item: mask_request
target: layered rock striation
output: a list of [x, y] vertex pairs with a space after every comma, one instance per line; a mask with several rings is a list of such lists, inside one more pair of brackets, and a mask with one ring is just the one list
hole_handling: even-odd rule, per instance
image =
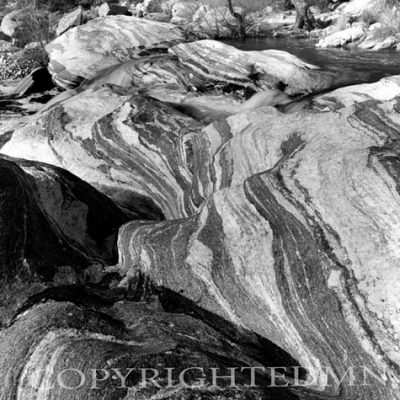
[[90, 78], [103, 69], [137, 57], [142, 52], [146, 50], [165, 49], [185, 39], [183, 31], [171, 24], [163, 23], [127, 16], [118, 15], [97, 18], [84, 25], [72, 28], [45, 47], [50, 56], [49, 67], [55, 81], [62, 87], [67, 88], [76, 86], [84, 79]]
[[[399, 259], [400, 190], [399, 182], [400, 77], [386, 78], [374, 84], [346, 87], [314, 97], [309, 95], [331, 86], [335, 77], [283, 52], [244, 53], [210, 40], [176, 45], [166, 54], [131, 60], [113, 58], [107, 69], [97, 70], [78, 89], [60, 94], [21, 127], [1, 133], [0, 186], [0, 256], [3, 290], [0, 350], [0, 399], [129, 399], [138, 395], [143, 399], [222, 398], [382, 400], [399, 399], [400, 362]], [[166, 375], [156, 376], [149, 387], [140, 387], [138, 374], [129, 379], [129, 387], [121, 387], [116, 368], [214, 368], [258, 366], [255, 388], [245, 386], [247, 375], [237, 372], [238, 387], [166, 385]], [[66, 370], [81, 371], [86, 380], [80, 385], [81, 374], [65, 377], [68, 390], [56, 378]], [[93, 376], [101, 390], [94, 390], [87, 378], [95, 368], [102, 374]], [[85, 56], [73, 62], [84, 66]], [[190, 375], [190, 384], [200, 376]]]

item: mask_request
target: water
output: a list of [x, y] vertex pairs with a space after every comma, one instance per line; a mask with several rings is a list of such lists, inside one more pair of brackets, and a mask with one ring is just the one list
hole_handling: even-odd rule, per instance
[[377, 52], [353, 49], [352, 50], [334, 49], [319, 49], [315, 47], [315, 42], [307, 39], [295, 39], [291, 38], [277, 39], [247, 39], [243, 41], [232, 41], [226, 42], [242, 50], [260, 50], [273, 49], [286, 51], [312, 64], [319, 66], [322, 70], [337, 71], [346, 75], [351, 82], [355, 83], [374, 82], [386, 76], [395, 75], [400, 75], [400, 51], [386, 50]]

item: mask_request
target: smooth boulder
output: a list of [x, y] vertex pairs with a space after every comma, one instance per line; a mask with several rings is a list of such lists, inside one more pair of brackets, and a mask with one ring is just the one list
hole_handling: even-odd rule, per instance
[[0, 239], [0, 326], [7, 321], [29, 296], [42, 290], [48, 285], [52, 285], [53, 278], [63, 269], [68, 269], [73, 276], [77, 275], [92, 264], [108, 265], [116, 262], [115, 248], [117, 229], [124, 223], [139, 216], [132, 213], [126, 213], [107, 197], [69, 172], [47, 164], [17, 159], [13, 159], [2, 156], [0, 160], [0, 224], [1, 228]]
[[276, 50], [252, 51], [243, 51], [229, 45], [213, 40], [201, 40], [190, 43], [182, 43], [171, 48], [170, 53], [177, 56], [182, 65], [187, 66], [206, 79], [216, 82], [247, 87], [257, 91], [267, 88], [275, 88], [283, 90], [290, 95], [295, 95], [309, 93], [331, 86], [337, 77], [332, 76], [329, 72], [320, 71], [319, 67], [308, 63], [291, 54], [284, 51]]
[[108, 195], [124, 207], [131, 210], [141, 210], [142, 215], [152, 216], [152, 219], [175, 218], [190, 215], [202, 201], [195, 188], [192, 193], [190, 164], [188, 160], [190, 149], [185, 148], [184, 141], [185, 137], [201, 130], [201, 125], [191, 118], [180, 113], [170, 106], [126, 90], [120, 87], [109, 85], [99, 85], [99, 87], [90, 87], [75, 95], [61, 94], [60, 100], [54, 99], [52, 104], [33, 117], [30, 122], [20, 129], [15, 130], [1, 149], [1, 153], [50, 163], [67, 169]]
[[[332, 397], [374, 400], [399, 399], [398, 382], [400, 315], [398, 311], [399, 293], [398, 251], [400, 210], [398, 129], [399, 79], [389, 82], [397, 88], [385, 96], [383, 88], [388, 82], [370, 87], [382, 98], [373, 99], [366, 86], [349, 88], [348, 104], [341, 104], [344, 88], [333, 107], [285, 115], [272, 108], [249, 111], [212, 124], [191, 140], [191, 147], [198, 156], [193, 166], [194, 177], [201, 179], [209, 195], [199, 213], [187, 219], [150, 224], [131, 222], [120, 229], [119, 245], [120, 255], [119, 272], [126, 276], [126, 285], [138, 275], [147, 277], [154, 285], [172, 290], [219, 317], [268, 339], [308, 370], [308, 383], [294, 389], [298, 393], [322, 399]], [[355, 374], [353, 384], [341, 379], [353, 365]], [[369, 385], [363, 384], [363, 368], [374, 372]], [[356, 90], [365, 91], [363, 99]]]
[[118, 15], [94, 19], [86, 24], [69, 30], [46, 46], [46, 50], [49, 54], [49, 69], [56, 83], [62, 87], [67, 88], [76, 86], [84, 79], [94, 77], [97, 73], [106, 68], [134, 58], [145, 50], [166, 49], [177, 43], [184, 41], [184, 33], [174, 25], [127, 16]]

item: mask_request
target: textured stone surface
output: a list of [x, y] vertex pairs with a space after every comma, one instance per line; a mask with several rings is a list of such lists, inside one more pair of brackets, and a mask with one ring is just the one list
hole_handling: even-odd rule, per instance
[[152, 215], [156, 219], [164, 215], [170, 218], [178, 218], [192, 213], [199, 201], [195, 193], [191, 199], [191, 178], [190, 167], [186, 162], [186, 150], [183, 144], [183, 137], [199, 130], [200, 126], [196, 121], [159, 102], [123, 90], [100, 86], [100, 88], [90, 88], [62, 101], [53, 100], [54, 104], [34, 117], [28, 124], [16, 131], [2, 149], [3, 154], [47, 162], [65, 168], [96, 187], [129, 209], [137, 210], [141, 207], [144, 214]]
[[[199, 120], [207, 122], [260, 105], [272, 105], [288, 101], [288, 96], [278, 91], [269, 91], [242, 104], [228, 96], [192, 97], [216, 87], [229, 89], [232, 85], [259, 91], [268, 86], [276, 86], [278, 78], [290, 82], [287, 92], [306, 92], [313, 89], [309, 85], [318, 85], [318, 79], [325, 84], [331, 79], [294, 57], [282, 52], [272, 52], [273, 57], [264, 57], [264, 52], [254, 52], [254, 65], [263, 61], [262, 68], [270, 68], [266, 61], [273, 60], [276, 66], [282, 65], [281, 69], [267, 74], [263, 73], [260, 79], [251, 79], [250, 72], [253, 64], [249, 64], [245, 52], [233, 53], [242, 64], [234, 68], [223, 70], [227, 63], [222, 57], [223, 50], [233, 51], [231, 46], [220, 45], [213, 41], [201, 41], [199, 49], [209, 48], [217, 54], [199, 69], [191, 52], [188, 56], [187, 46], [177, 46], [171, 50], [180, 57], [162, 55], [127, 62], [108, 69], [94, 79], [86, 81], [76, 93], [62, 94], [21, 129], [17, 129], [2, 149], [3, 154], [47, 162], [67, 169], [106, 193], [119, 203], [129, 208], [132, 202], [136, 211], [139, 202], [143, 203], [143, 210], [157, 214], [157, 210], [168, 218], [175, 218], [189, 215], [201, 204], [203, 196], [196, 187], [192, 188], [190, 163], [187, 159], [186, 137], [199, 131], [201, 125], [167, 105], [138, 95], [137, 88], [145, 90], [150, 96], [178, 106], [184, 111]], [[194, 45], [188, 45], [190, 50], [194, 52]]]
[[197, 42], [181, 44], [173, 47], [170, 52], [178, 57], [182, 64], [188, 66], [205, 78], [215, 81], [225, 81], [234, 85], [263, 88], [283, 88], [289, 94], [309, 93], [322, 88], [331, 86], [334, 78], [327, 73], [320, 72], [318, 67], [305, 62], [287, 52], [276, 50], [254, 51], [242, 51], [226, 44], [212, 40], [202, 40]]
[[[51, 280], [59, 267], [70, 266], [74, 269], [81, 270], [92, 263], [109, 264], [116, 261], [115, 247], [117, 228], [131, 218], [138, 218], [132, 213], [127, 215], [108, 198], [72, 174], [50, 165], [15, 159], [1, 158], [0, 160], [0, 223], [1, 227], [0, 242], [0, 285], [1, 289], [0, 308], [0, 325], [17, 304], [20, 295], [24, 298], [23, 294], [30, 282]], [[27, 292], [36, 289], [33, 282]]]
[[[31, 304], [22, 311], [9, 327], [0, 332], [0, 374], [3, 384], [0, 389], [0, 399], [10, 399], [18, 392], [18, 399], [43, 400], [57, 398], [65, 400], [84, 399], [165, 399], [176, 400], [197, 398], [220, 400], [239, 398], [246, 400], [273, 400], [278, 393], [283, 400], [296, 400], [297, 396], [290, 394], [287, 389], [271, 389], [271, 393], [245, 388], [242, 382], [251, 382], [238, 372], [236, 378], [237, 388], [230, 389], [227, 381], [219, 380], [220, 391], [209, 387], [193, 390], [183, 387], [178, 380], [179, 372], [197, 365], [207, 371], [207, 382], [211, 384], [211, 367], [223, 371], [232, 365], [252, 365], [255, 361], [250, 354], [256, 350], [262, 352], [263, 344], [255, 335], [247, 335], [247, 344], [243, 339], [230, 340], [223, 334], [192, 317], [164, 312], [142, 304], [123, 301], [117, 303], [112, 307], [98, 299], [87, 297], [88, 302], [96, 300], [96, 307], [89, 307], [85, 304], [75, 304], [74, 294], [65, 290], [55, 302], [53, 293], [48, 293], [41, 302]], [[145, 381], [145, 386], [140, 388], [142, 369], [155, 367], [160, 376], [153, 381]], [[200, 375], [188, 373], [185, 380], [188, 386], [196, 384]], [[166, 369], [176, 367], [172, 377], [168, 380]], [[98, 369], [98, 382], [92, 376], [92, 369]], [[72, 369], [79, 370], [84, 376], [84, 380], [78, 375]], [[121, 323], [111, 318], [107, 314], [121, 318]], [[126, 377], [124, 389], [121, 376]], [[56, 377], [62, 372], [62, 380]], [[76, 389], [67, 389], [77, 387], [82, 382], [82, 386]], [[106, 372], [109, 378], [104, 379]], [[120, 371], [118, 375], [113, 369]]]
[[104, 17], [108, 15], [131, 15], [127, 7], [121, 6], [117, 4], [108, 3], [104, 3], [98, 8], [98, 13], [100, 17]]
[[[208, 150], [202, 153], [192, 145], [197, 158], [197, 177], [211, 196], [196, 216], [184, 220], [152, 224], [132, 222], [121, 228], [119, 242], [120, 255], [119, 273], [126, 276], [125, 285], [139, 271], [161, 287], [167, 287], [224, 319], [268, 338], [308, 369], [315, 380], [313, 390], [329, 397], [375, 399], [399, 399], [397, 367], [400, 363], [400, 350], [398, 346], [399, 315], [398, 236], [399, 206], [398, 135], [400, 122], [397, 96], [386, 102], [367, 100], [337, 107], [331, 111], [284, 115], [270, 108], [238, 115], [209, 126], [197, 140], [199, 148]], [[350, 365], [368, 367], [380, 376], [386, 371], [385, 382], [375, 382], [369, 386], [340, 384], [324, 374], [320, 366], [331, 367], [337, 377], [342, 377]]]
[[23, 27], [25, 13], [21, 10], [16, 10], [6, 15], [5, 15], [1, 22], [1, 31], [6, 35], [12, 38], [20, 39], [24, 32]]
[[59, 36], [64, 33], [71, 28], [74, 27], [78, 26], [82, 24], [83, 14], [83, 10], [81, 6], [79, 6], [79, 7], [69, 13], [65, 14], [60, 20], [57, 27], [56, 31], [56, 35]]
[[[242, 52], [210, 40], [175, 46], [170, 53], [133, 60], [109, 67], [74, 91], [62, 93], [20, 128], [0, 133], [1, 153], [42, 161], [63, 167], [94, 185], [96, 189], [58, 168], [30, 161], [0, 160], [0, 219], [2, 226], [0, 241], [1, 284], [0, 313], [0, 399], [47, 400], [136, 399], [137, 380], [128, 381], [132, 390], [118, 388], [115, 376], [100, 383], [101, 390], [91, 390], [87, 386], [70, 391], [57, 387], [48, 392], [45, 385], [56, 383], [56, 374], [66, 368], [78, 368], [88, 373], [93, 368], [173, 367], [181, 371], [187, 367], [256, 366], [288, 368], [281, 386], [295, 383], [296, 366], [303, 366], [300, 381], [309, 387], [267, 388], [271, 375], [267, 372], [257, 374], [257, 382], [265, 389], [254, 392], [242, 385], [233, 391], [211, 389], [161, 388], [152, 385], [139, 399], [193, 400], [197, 399], [292, 400], [327, 399], [350, 400], [395, 400], [399, 398], [400, 366], [399, 253], [400, 194], [399, 183], [400, 77], [386, 78], [375, 84], [352, 86], [321, 95], [290, 98], [290, 94], [309, 94], [342, 81], [284, 52]], [[202, 121], [215, 121], [206, 127], [176, 110], [180, 109]], [[353, 366], [355, 375], [353, 385], [345, 372]], [[366, 376], [370, 385], [364, 384], [363, 367], [376, 376]], [[243, 103], [245, 92], [259, 92]], [[117, 227], [119, 258], [117, 263], [115, 241]], [[258, 106], [278, 103], [277, 108]], [[114, 202], [96, 190], [109, 194]]]
[[354, 42], [360, 39], [364, 34], [364, 29], [359, 26], [354, 26], [356, 27], [351, 27], [338, 32], [333, 33], [326, 37], [321, 39], [317, 44], [317, 47], [325, 48], [330, 47], [343, 47], [350, 42]]
[[46, 46], [50, 59], [49, 68], [54, 80], [62, 87], [76, 86], [84, 78], [90, 78], [94, 76], [100, 71], [106, 68], [134, 58], [142, 51], [156, 48], [164, 49], [184, 40], [183, 32], [173, 25], [127, 16], [118, 15], [95, 19], [84, 25], [70, 29], [65, 33]]
[[187, 23], [191, 22], [195, 13], [199, 6], [200, 5], [194, 2], [178, 2], [174, 4], [173, 5], [171, 9], [172, 17], [172, 18], [171, 22], [174, 23], [183, 21]]

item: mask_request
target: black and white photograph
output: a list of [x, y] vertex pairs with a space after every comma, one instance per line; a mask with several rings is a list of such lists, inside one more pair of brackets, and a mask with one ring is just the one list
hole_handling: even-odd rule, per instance
[[400, 0], [0, 0], [0, 400], [400, 400]]

